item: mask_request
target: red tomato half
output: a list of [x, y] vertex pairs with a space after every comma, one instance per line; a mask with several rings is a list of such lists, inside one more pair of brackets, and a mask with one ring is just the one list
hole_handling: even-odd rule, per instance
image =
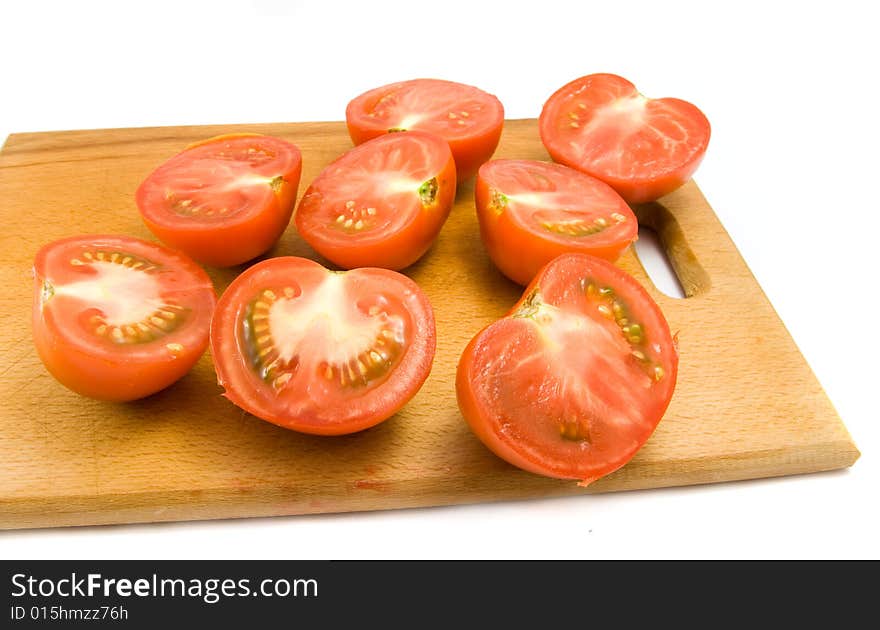
[[346, 108], [346, 120], [351, 138], [356, 145], [392, 131], [421, 130], [438, 135], [448, 142], [455, 158], [458, 182], [462, 181], [474, 175], [481, 164], [491, 157], [500, 139], [504, 118], [504, 107], [496, 97], [472, 86], [443, 80], [431, 79], [417, 79], [387, 85], [365, 92], [351, 101]]
[[143, 397], [165, 388], [187, 373], [203, 353], [208, 343], [209, 328], [215, 301], [212, 283], [203, 270], [183, 255], [156, 244], [125, 236], [78, 236], [49, 243], [37, 253], [34, 264], [33, 335], [38, 354], [48, 370], [58, 381], [77, 393], [104, 400], [127, 401]]
[[642, 203], [654, 200], [674, 190], [690, 179], [705, 154], [710, 136], [710, 124], [700, 109], [685, 101], [672, 98], [649, 99], [638, 92], [633, 84], [619, 76], [608, 74], [595, 74], [579, 78], [560, 88], [547, 100], [540, 115], [539, 126], [542, 141], [554, 160], [598, 178], [610, 185], [630, 203]]
[[637, 219], [627, 204], [612, 188], [595, 178], [561, 165], [531, 160], [503, 160], [490, 160], [479, 169], [475, 189], [475, 200], [482, 238], [493, 261], [506, 276], [523, 285], [528, 284], [541, 268], [559, 255], [568, 252], [579, 252], [598, 256], [613, 262], [638, 235]]
[[137, 190], [136, 201], [147, 227], [165, 243], [208, 265], [224, 267], [243, 263], [267, 251], [279, 238], [289, 223], [295, 202], [302, 166], [301, 154], [296, 146], [278, 138], [249, 134], [234, 134], [213, 138], [193, 145], [165, 162], [149, 175]]
[[454, 162], [448, 145], [439, 137], [421, 132], [403, 132], [381, 136], [352, 149], [332, 163], [317, 177], [303, 196], [296, 213], [295, 222], [300, 235], [321, 255], [343, 268], [370, 267], [401, 269], [414, 263], [429, 249], [447, 218], [454, 202], [456, 183]]
[[498, 456], [525, 470], [556, 478], [581, 480], [582, 486], [623, 466], [650, 437], [669, 404], [676, 382], [678, 355], [670, 330], [658, 306], [636, 280], [608, 262], [585, 254], [562, 254], [539, 273], [507, 316], [482, 330], [466, 348], [459, 363], [456, 381], [459, 407], [474, 433]]
[[306, 433], [332, 435], [350, 433], [371, 427], [393, 415], [416, 394], [430, 372], [435, 348], [435, 328], [433, 312], [425, 295], [411, 279], [390, 270], [367, 268], [335, 273], [312, 261], [294, 257], [279, 257], [255, 264], [233, 281], [220, 300], [211, 330], [211, 344], [219, 383], [226, 388], [226, 397], [247, 412], [278, 425]]

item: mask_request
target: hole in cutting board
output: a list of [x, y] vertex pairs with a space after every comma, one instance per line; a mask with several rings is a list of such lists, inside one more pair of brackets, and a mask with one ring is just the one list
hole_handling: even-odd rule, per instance
[[675, 299], [695, 297], [708, 291], [711, 286], [711, 280], [690, 246], [675, 213], [679, 213], [684, 215], [688, 212], [687, 208], [676, 206], [674, 212], [659, 201], [631, 206], [639, 222], [639, 240], [636, 241], [635, 252], [647, 274], [660, 292]]
[[639, 227], [638, 238], [635, 244], [636, 253], [647, 274], [657, 289], [667, 296], [678, 299], [682, 299], [686, 296], [678, 277], [675, 272], [657, 233], [654, 229], [640, 224]]

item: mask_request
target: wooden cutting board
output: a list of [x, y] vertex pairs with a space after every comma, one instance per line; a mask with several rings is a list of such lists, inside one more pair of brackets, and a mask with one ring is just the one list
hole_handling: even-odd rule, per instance
[[[156, 165], [192, 142], [217, 134], [244, 131], [276, 135], [300, 145], [304, 156], [303, 189], [325, 165], [351, 146], [342, 122], [132, 129], [12, 134], [0, 154], [0, 317], [0, 528], [18, 528], [298, 514], [413, 507], [705, 483], [822, 471], [850, 466], [860, 455], [824, 392], [697, 186], [691, 183], [657, 203], [637, 209], [641, 223], [657, 229], [688, 297], [675, 300], [655, 290], [633, 250], [618, 262], [644, 284], [662, 308], [679, 339], [681, 360], [678, 386], [670, 408], [652, 438], [628, 465], [584, 490], [569, 482], [546, 479], [520, 471], [493, 456], [473, 437], [460, 416], [454, 395], [454, 372], [459, 354], [478, 329], [502, 315], [522, 291], [496, 271], [480, 244], [470, 181], [461, 186], [454, 211], [431, 252], [406, 272], [424, 288], [436, 310], [438, 344], [434, 370], [420, 393], [396, 416], [376, 428], [348, 437], [324, 438], [293, 433], [247, 415], [221, 397], [208, 354], [181, 382], [147, 399], [129, 404], [100, 403], [71, 393], [48, 376], [32, 346], [29, 324], [32, 259], [40, 245], [63, 236], [100, 232], [152, 238], [141, 221], [132, 197], [138, 184]], [[547, 159], [534, 120], [509, 120], [496, 156]], [[290, 227], [270, 254], [317, 257]], [[241, 271], [208, 269], [219, 292]]]

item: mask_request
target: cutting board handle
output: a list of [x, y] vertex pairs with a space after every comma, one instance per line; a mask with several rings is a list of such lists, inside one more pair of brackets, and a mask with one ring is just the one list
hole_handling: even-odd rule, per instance
[[683, 290], [687, 299], [707, 292], [711, 285], [710, 278], [690, 246], [674, 213], [660, 201], [631, 206], [640, 224], [656, 231], [662, 247]]

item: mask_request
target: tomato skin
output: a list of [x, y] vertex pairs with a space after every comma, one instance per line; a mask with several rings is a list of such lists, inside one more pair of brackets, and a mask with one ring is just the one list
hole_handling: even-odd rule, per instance
[[[482, 239], [493, 262], [506, 277], [521, 285], [528, 285], [541, 268], [558, 256], [570, 252], [582, 252], [614, 262], [638, 236], [637, 219], [625, 201], [607, 184], [565, 166], [529, 160], [494, 160], [484, 163], [478, 173], [475, 186], [475, 201]], [[593, 236], [578, 240], [556, 237], [523, 219], [518, 220], [510, 208], [497, 212], [493, 210], [493, 192], [497, 190], [493, 175], [495, 170], [518, 168], [532, 171], [542, 177], [556, 179], [553, 183], [565, 192], [566, 181], [575, 180], [585, 205], [594, 204], [607, 215], [613, 212], [624, 218], [624, 224], [609, 228], [616, 233], [610, 238]], [[542, 209], [535, 207], [526, 209], [522, 214]], [[498, 192], [510, 194], [510, 190], [502, 190]]]
[[[53, 377], [67, 388], [79, 394], [101, 400], [121, 402], [142, 398], [166, 388], [187, 374], [207, 348], [210, 321], [216, 298], [210, 278], [193, 262], [181, 254], [158, 245], [130, 237], [95, 235], [71, 237], [52, 242], [42, 247], [35, 257], [32, 320], [33, 340], [40, 359]], [[57, 301], [67, 299], [57, 295], [47, 299], [44, 290], [46, 283], [54, 284], [55, 278], [66, 276], [66, 272], [57, 270], [60, 257], [83, 243], [105, 248], [122, 247], [125, 251], [147, 257], [168, 266], [168, 274], [179, 274], [175, 281], [183, 282], [188, 294], [185, 302], [193, 310], [191, 321], [179, 335], [171, 335], [143, 348], [133, 346], [120, 349], [108, 348], [88, 339], [77, 326], [70, 302], [61, 307]], [[180, 349], [173, 352], [167, 351], [165, 343], [179, 343]]]
[[[315, 435], [342, 435], [361, 431], [379, 424], [400, 410], [419, 390], [430, 373], [436, 345], [436, 332], [433, 311], [427, 298], [415, 282], [400, 274], [386, 269], [364, 268], [343, 272], [332, 272], [312, 260], [295, 257], [277, 257], [257, 263], [236, 278], [220, 299], [211, 328], [211, 347], [219, 383], [225, 390], [224, 396], [236, 405], [257, 417], [284, 428]], [[379, 295], [393, 300], [401, 314], [405, 314], [410, 323], [409, 334], [402, 355], [384, 381], [366, 390], [340, 391], [336, 386], [337, 373], [325, 383], [320, 380], [325, 368], [319, 368], [313, 377], [304, 376], [304, 389], [298, 389], [283, 399], [260, 380], [247, 358], [248, 353], [240, 333], [249, 302], [268, 286], [279, 287], [289, 284], [297, 287], [303, 300], [319, 292], [328, 278], [344, 285], [347, 305]], [[325, 342], [310, 330], [307, 346], [314, 349]], [[318, 405], [312, 397], [323, 387], [329, 388]], [[336, 309], [328, 307], [320, 317], [340, 314]]]
[[[606, 261], [584, 254], [564, 254], [548, 264], [525, 290], [521, 299], [506, 316], [481, 330], [467, 345], [459, 361], [456, 377], [457, 399], [462, 415], [477, 438], [495, 454], [511, 464], [529, 472], [554, 478], [578, 480], [583, 486], [620, 468], [628, 462], [648, 439], [664, 414], [671, 399], [677, 377], [678, 355], [677, 346], [657, 305], [635, 280]], [[504, 353], [530, 351], [542, 343], [542, 334], [525, 324], [522, 315], [523, 308], [528, 309], [534, 292], [543, 290], [554, 300], [565, 302], [583, 299], [575, 281], [586, 276], [597, 278], [612, 284], [637, 305], [637, 312], [656, 344], [664, 373], [653, 398], [635, 403], [640, 390], [634, 385], [632, 391], [634, 405], [646, 410], [647, 416], [623, 429], [606, 418], [590, 418], [592, 439], [586, 454], [563, 452], [564, 439], [538, 441], [534, 448], [525, 448], [524, 436], [532, 429], [511, 419], [516, 411], [529, 418], [566, 408], [567, 403], [554, 398], [539, 399], [528, 389], [503, 392], [488, 390], [482, 385], [489, 369], [486, 359]], [[521, 378], [537, 391], [546, 373], [527, 373]], [[589, 384], [592, 396], [602, 393], [607, 386], [604, 373]], [[508, 389], [522, 383], [514, 370], [505, 376], [498, 387]], [[516, 409], [502, 407], [501, 401], [505, 395], [515, 400]], [[526, 370], [523, 363], [518, 363], [516, 370]], [[564, 412], [559, 412], [558, 421], [564, 420]]]
[[[454, 204], [456, 185], [455, 163], [448, 145], [437, 136], [417, 131], [409, 131], [382, 135], [351, 149], [329, 165], [311, 184], [301, 199], [294, 218], [298, 232], [309, 245], [321, 255], [341, 268], [378, 267], [394, 270], [401, 270], [413, 264], [425, 254], [436, 239]], [[340, 238], [335, 221], [340, 212], [346, 212], [344, 204], [336, 189], [345, 185], [348, 173], [364, 162], [369, 163], [378, 153], [399, 150], [421, 146], [430, 156], [430, 162], [420, 163], [427, 173], [426, 178], [436, 177], [437, 190], [434, 202], [427, 208], [415, 204], [418, 199], [415, 188], [412, 196], [413, 208], [404, 208], [387, 198], [375, 194], [362, 197], [357, 193], [351, 195], [351, 201], [356, 201], [359, 207], [378, 207], [378, 215], [409, 212], [414, 213], [398, 228], [378, 234], [351, 234]], [[371, 173], [371, 180], [378, 181], [383, 178], [383, 173]]]
[[[638, 204], [653, 201], [677, 189], [691, 178], [704, 157], [711, 133], [710, 123], [702, 111], [689, 102], [674, 98], [649, 99], [640, 94], [631, 82], [614, 74], [594, 74], [578, 78], [559, 88], [545, 103], [539, 118], [539, 129], [542, 141], [554, 161], [582, 171], [609, 184], [629, 203]], [[637, 115], [615, 114], [617, 103], [639, 102], [644, 104], [644, 117], [639, 120]], [[602, 158], [620, 149], [626, 153], [616, 166], [604, 162]], [[602, 150], [591, 156], [579, 156], [573, 145], [584, 147], [595, 146]], [[661, 148], [670, 138], [670, 134], [686, 133], [685, 139], [674, 139], [674, 149]], [[586, 99], [591, 103], [582, 110], [577, 107]], [[626, 165], [630, 172], [619, 172], [619, 164]], [[603, 118], [605, 111], [612, 111], [612, 118]], [[580, 120], [572, 120], [570, 116], [581, 116]], [[658, 131], [655, 125], [661, 126], [664, 131]]]
[[[351, 139], [357, 145], [387, 133], [390, 127], [396, 126], [396, 121], [370, 115], [373, 109], [382, 99], [401, 91], [416, 94], [422, 93], [429, 104], [433, 100], [431, 95], [453, 92], [461, 99], [477, 100], [486, 113], [481, 115], [482, 122], [462, 134], [453, 126], [446, 128], [449, 121], [445, 117], [454, 112], [443, 111], [441, 116], [409, 126], [405, 129], [421, 130], [439, 135], [447, 141], [455, 159], [458, 183], [468, 179], [474, 175], [481, 164], [492, 156], [500, 140], [504, 119], [504, 109], [498, 98], [472, 86], [436, 79], [414, 79], [386, 85], [367, 91], [350, 101], [346, 109], [346, 121]], [[461, 119], [451, 119], [455, 124]], [[419, 112], [407, 111], [411, 114]]]
[[[217, 267], [228, 267], [246, 262], [266, 252], [275, 244], [288, 225], [294, 208], [302, 167], [301, 153], [296, 146], [279, 138], [244, 133], [223, 135], [194, 143], [156, 168], [140, 185], [136, 194], [136, 200], [143, 219], [150, 231], [165, 243], [204, 264]], [[179, 217], [169, 210], [164, 190], [175, 190], [174, 177], [180, 177], [199, 159], [208, 164], [224, 146], [231, 151], [256, 147], [277, 153], [277, 159], [266, 165], [253, 164], [249, 166], [244, 160], [233, 160], [236, 164], [235, 174], [251, 174], [264, 176], [267, 180], [264, 190], [242, 189], [251, 207], [228, 219], [207, 221]], [[269, 179], [281, 177], [270, 184]], [[208, 180], [212, 175], [202, 174]]]

